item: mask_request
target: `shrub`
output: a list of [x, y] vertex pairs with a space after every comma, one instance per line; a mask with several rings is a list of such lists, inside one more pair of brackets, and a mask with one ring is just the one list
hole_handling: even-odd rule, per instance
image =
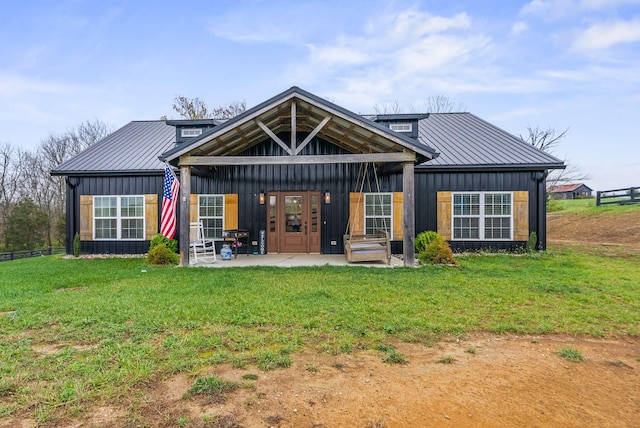
[[444, 241], [441, 235], [434, 231], [426, 231], [419, 234], [418, 235], [415, 240], [415, 250], [417, 254], [423, 253], [426, 249], [429, 244], [434, 241], [439, 241], [443, 242]]
[[78, 232], [74, 235], [73, 244], [73, 253], [75, 257], [79, 257], [80, 256], [81, 248], [80, 236]]
[[174, 253], [178, 253], [178, 244], [177, 240], [167, 238], [161, 234], [156, 234], [150, 242], [150, 250], [156, 246], [162, 244], [166, 246], [170, 251]]
[[453, 253], [448, 243], [441, 239], [439, 240], [435, 240], [428, 244], [425, 250], [417, 255], [420, 262], [424, 264], [451, 264], [455, 265], [456, 263], [453, 256]]
[[178, 255], [170, 250], [166, 245], [162, 244], [158, 244], [151, 248], [147, 256], [147, 263], [150, 265], [163, 265], [178, 264], [179, 259]]
[[554, 198], [549, 198], [547, 201], [546, 207], [547, 213], [554, 212], [556, 212], [564, 210], [564, 206], [562, 201]]
[[537, 233], [535, 232], [531, 232], [529, 236], [528, 240], [526, 244], [526, 248], [527, 252], [534, 252], [537, 248], [536, 249], [537, 237]]

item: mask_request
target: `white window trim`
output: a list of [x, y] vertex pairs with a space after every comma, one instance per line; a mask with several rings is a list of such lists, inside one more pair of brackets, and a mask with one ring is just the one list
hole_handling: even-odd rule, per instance
[[368, 195], [389, 195], [391, 203], [391, 212], [388, 217], [389, 221], [387, 225], [387, 230], [390, 237], [393, 237], [393, 230], [394, 220], [393, 216], [394, 210], [394, 203], [393, 192], [365, 192], [363, 199], [364, 206], [363, 207], [363, 232], [366, 234], [367, 225], [366, 220], [369, 218], [377, 218], [377, 216], [367, 216], [366, 211], [366, 199]]
[[[214, 219], [219, 217], [215, 216], [208, 217], [210, 216], [202, 217], [200, 215], [200, 205], [201, 197], [222, 197], [222, 217], [221, 215], [222, 223], [222, 228], [224, 231], [225, 217], [226, 214], [225, 209], [225, 194], [199, 194], [198, 196], [197, 209], [198, 215], [197, 217], [199, 222], [202, 219], [209, 219], [213, 218]], [[223, 241], [225, 237], [221, 237], [215, 238], [206, 238], [211, 239], [215, 241]]]
[[[452, 192], [451, 205], [451, 240], [454, 241], [505, 241], [503, 242], [513, 241], [514, 233], [514, 192], [502, 191], [495, 191], [475, 192], [471, 191], [469, 192]], [[511, 195], [511, 208], [509, 217], [510, 219], [510, 234], [509, 238], [492, 238], [488, 239], [484, 237], [485, 231], [485, 218], [498, 218], [507, 217], [507, 215], [485, 215], [485, 195], [488, 194], [494, 195], [499, 194], [506, 194]], [[475, 195], [475, 194], [479, 195], [479, 215], [454, 215], [455, 199], [455, 195]], [[455, 232], [455, 218], [479, 218], [479, 222], [478, 226], [479, 230], [479, 238], [454, 238]]]
[[389, 127], [392, 131], [404, 133], [412, 132], [413, 128], [412, 123], [408, 122], [394, 122], [389, 124]]
[[[98, 241], [145, 241], [146, 221], [146, 203], [144, 195], [93, 195], [92, 208], [93, 223], [92, 228], [93, 240]], [[142, 198], [142, 217], [121, 217], [121, 199], [125, 197], [138, 198]], [[143, 223], [142, 224], [143, 237], [140, 239], [126, 238], [122, 238], [122, 219], [142, 219]], [[96, 199], [98, 198], [116, 198], [116, 217], [99, 217], [95, 215]], [[96, 219], [116, 219], [116, 238], [96, 238]]]
[[199, 136], [204, 132], [201, 128], [182, 128], [181, 131], [181, 136], [189, 138]]

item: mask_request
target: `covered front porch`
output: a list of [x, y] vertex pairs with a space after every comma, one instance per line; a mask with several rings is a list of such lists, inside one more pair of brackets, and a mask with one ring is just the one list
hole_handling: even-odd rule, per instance
[[368, 262], [348, 263], [344, 254], [308, 254], [292, 253], [290, 254], [279, 254], [249, 255], [241, 254], [228, 260], [222, 260], [218, 257], [218, 261], [210, 263], [200, 262], [190, 265], [194, 267], [227, 268], [238, 267], [280, 267], [284, 268], [297, 267], [332, 266], [343, 266], [381, 268], [391, 268], [404, 266], [404, 262], [402, 258], [398, 256], [392, 256], [389, 264], [380, 261], [374, 262]]
[[[225, 229], [246, 229], [253, 239], [266, 233], [266, 253], [334, 254], [341, 250], [343, 233], [348, 223], [350, 233], [362, 234], [378, 228], [379, 224], [365, 225], [364, 214], [357, 214], [350, 208], [351, 192], [357, 191], [358, 165], [370, 165], [374, 171], [401, 179], [384, 190], [387, 205], [395, 211], [384, 222], [395, 223], [391, 239], [402, 244], [403, 264], [407, 266], [414, 266], [415, 210], [414, 205], [414, 165], [434, 158], [437, 154], [430, 148], [413, 139], [295, 87], [226, 122], [215, 125], [197, 137], [184, 141], [163, 155], [163, 159], [180, 168], [180, 202], [179, 233], [181, 266], [189, 265], [189, 222], [197, 221], [195, 196], [208, 193], [224, 195]], [[231, 225], [226, 213], [233, 213], [237, 220]]]

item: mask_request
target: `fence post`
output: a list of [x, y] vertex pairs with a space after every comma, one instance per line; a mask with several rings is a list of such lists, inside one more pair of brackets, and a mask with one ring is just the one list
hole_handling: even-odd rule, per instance
[[596, 206], [600, 206], [601, 200], [601, 191], [597, 191], [596, 202]]
[[635, 199], [635, 194], [636, 188], [631, 187], [630, 192], [631, 202], [634, 203]]

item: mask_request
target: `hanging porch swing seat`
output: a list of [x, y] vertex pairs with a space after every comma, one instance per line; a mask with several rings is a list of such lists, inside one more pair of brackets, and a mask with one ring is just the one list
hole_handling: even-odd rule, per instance
[[[364, 262], [383, 261], [390, 265], [391, 261], [391, 251], [390, 238], [386, 222], [384, 224], [384, 228], [368, 234], [354, 233], [354, 229], [362, 233], [362, 225], [356, 226], [355, 221], [352, 225], [354, 212], [351, 212], [349, 221], [343, 239], [346, 258], [349, 263], [356, 262]], [[362, 164], [358, 173], [358, 178], [356, 186], [358, 190], [358, 196], [355, 202], [355, 212], [359, 212], [362, 205], [362, 198], [365, 183], [368, 183], [369, 192], [374, 191], [371, 181], [371, 176], [368, 171], [370, 165]], [[375, 191], [380, 194], [380, 187], [375, 165], [371, 164], [376, 187]]]
[[348, 262], [383, 261], [390, 265], [391, 257], [391, 252], [389, 234], [387, 231], [379, 231], [374, 234], [348, 235], [344, 235], [344, 244], [346, 256]]

